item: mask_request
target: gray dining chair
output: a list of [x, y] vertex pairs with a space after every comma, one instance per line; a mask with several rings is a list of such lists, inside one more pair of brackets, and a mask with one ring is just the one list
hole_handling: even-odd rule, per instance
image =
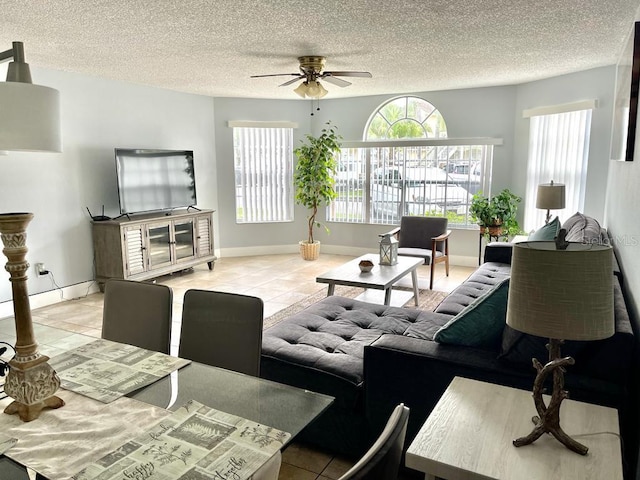
[[381, 434], [365, 454], [346, 472], [338, 480], [390, 480], [397, 479], [399, 470], [410, 409], [400, 402], [394, 409]]
[[162, 353], [169, 354], [173, 301], [173, 293], [170, 287], [164, 285], [126, 280], [110, 279], [105, 283], [102, 334], [103, 339], [119, 342]]
[[214, 366], [220, 367], [259, 377], [263, 321], [263, 301], [257, 297], [224, 292], [190, 289], [184, 294], [179, 352], [180, 357]]

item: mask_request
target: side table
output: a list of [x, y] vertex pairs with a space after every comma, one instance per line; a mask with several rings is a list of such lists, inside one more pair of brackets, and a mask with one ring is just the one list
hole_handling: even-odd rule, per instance
[[[479, 233], [479, 238], [478, 259], [478, 265], [481, 265], [482, 261], [482, 247], [483, 239], [486, 235], [482, 233]], [[508, 238], [508, 235], [493, 235], [489, 234], [488, 236], [489, 236], [488, 242], [491, 242], [493, 240], [498, 241], [502, 238]]]
[[452, 480], [522, 479], [533, 480], [561, 479], [566, 480], [621, 480], [623, 476], [617, 409], [569, 400], [562, 402], [561, 421], [563, 429], [574, 438], [589, 447], [588, 455], [583, 456], [569, 450], [550, 435], [544, 435], [531, 445], [514, 447], [511, 440], [528, 434], [532, 428], [531, 418], [536, 414], [531, 392], [459, 377], [455, 377], [407, 450], [405, 466], [425, 473], [425, 480], [432, 480], [436, 477]]
[[[484, 235], [480, 232], [479, 241], [478, 266], [482, 264], [482, 242]], [[508, 240], [512, 243], [516, 243], [528, 240], [528, 235], [516, 235], [512, 239]], [[507, 235], [489, 235], [489, 242], [493, 239], [499, 242], [501, 238], [507, 238]]]

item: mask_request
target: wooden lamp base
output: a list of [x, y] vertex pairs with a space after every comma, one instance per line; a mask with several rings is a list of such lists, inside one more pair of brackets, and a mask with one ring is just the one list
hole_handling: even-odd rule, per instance
[[[513, 440], [513, 445], [517, 447], [527, 445], [532, 443], [545, 433], [550, 433], [559, 441], [571, 450], [582, 455], [587, 455], [588, 448], [575, 440], [565, 433], [560, 426], [559, 412], [562, 401], [568, 397], [568, 393], [564, 388], [564, 366], [573, 365], [576, 361], [571, 357], [560, 358], [560, 347], [563, 342], [557, 339], [551, 339], [547, 347], [549, 351], [549, 362], [543, 366], [537, 359], [533, 359], [533, 364], [538, 372], [534, 382], [533, 393], [534, 403], [539, 416], [535, 416], [531, 419], [535, 425], [534, 429], [529, 435]], [[543, 401], [544, 382], [551, 372], [553, 376], [553, 391], [548, 407]]]
[[58, 408], [64, 405], [64, 401], [54, 395], [60, 385], [60, 380], [54, 369], [48, 363], [49, 357], [39, 353], [34, 333], [26, 281], [29, 264], [26, 260], [26, 227], [33, 217], [32, 213], [8, 213], [0, 215], [0, 238], [4, 246], [3, 251], [8, 260], [5, 269], [9, 272], [12, 289], [16, 335], [15, 356], [9, 363], [9, 369], [4, 386], [5, 393], [15, 400], [3, 411], [8, 414], [18, 414], [21, 420], [26, 422], [36, 419], [44, 408]]

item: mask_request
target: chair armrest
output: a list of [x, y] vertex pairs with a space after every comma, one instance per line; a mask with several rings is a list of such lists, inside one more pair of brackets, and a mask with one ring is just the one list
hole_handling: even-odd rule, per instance
[[387, 235], [398, 235], [400, 232], [400, 227], [397, 227], [383, 234], [379, 234], [380, 237]]
[[451, 230], [447, 230], [446, 232], [442, 234], [437, 237], [432, 238], [432, 240], [436, 242], [443, 241], [447, 239], [448, 239], [452, 232]]

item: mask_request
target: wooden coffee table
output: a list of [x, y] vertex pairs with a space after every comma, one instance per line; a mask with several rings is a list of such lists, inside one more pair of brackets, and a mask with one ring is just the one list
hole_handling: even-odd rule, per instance
[[[366, 254], [316, 277], [316, 282], [328, 284], [327, 296], [333, 295], [336, 285], [363, 287], [366, 291], [355, 299], [375, 303], [382, 303], [386, 305], [391, 305], [392, 295], [392, 286], [402, 278], [411, 273], [412, 278], [413, 292], [394, 290], [393, 301], [393, 306], [402, 306], [413, 297], [417, 307], [418, 303], [418, 294], [417, 267], [423, 263], [423, 259], [414, 257], [398, 257], [398, 264], [391, 266], [379, 265], [379, 256], [375, 254]], [[361, 260], [369, 260], [373, 262], [374, 266], [370, 272], [366, 273], [361, 272], [358, 265]], [[385, 296], [376, 295], [377, 291], [383, 291]]]

